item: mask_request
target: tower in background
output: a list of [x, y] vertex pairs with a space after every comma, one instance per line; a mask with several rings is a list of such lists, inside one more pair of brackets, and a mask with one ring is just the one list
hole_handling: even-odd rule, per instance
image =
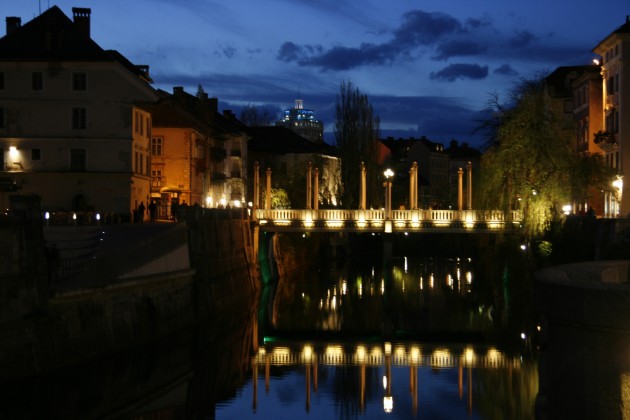
[[284, 117], [276, 122], [276, 126], [283, 126], [291, 130], [299, 135], [316, 144], [323, 144], [323, 124], [320, 120], [316, 119], [314, 111], [310, 109], [304, 109], [303, 104], [303, 99], [296, 99], [294, 108], [284, 110]]

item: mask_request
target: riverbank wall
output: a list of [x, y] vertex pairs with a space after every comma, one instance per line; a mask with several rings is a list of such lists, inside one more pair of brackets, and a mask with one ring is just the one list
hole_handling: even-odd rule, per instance
[[[133, 267], [128, 266], [125, 274], [118, 273], [115, 280], [90, 285], [90, 277], [71, 288], [52, 288], [58, 268], [50, 257], [41, 224], [36, 217], [5, 217], [0, 225], [0, 243], [4, 246], [0, 262], [0, 309], [0, 382], [8, 382], [51, 372], [68, 366], [81, 364], [137, 346], [144, 345], [187, 329], [195, 331], [204, 328], [217, 335], [235, 325], [239, 317], [252, 319], [258, 288], [258, 272], [253, 235], [249, 221], [226, 214], [193, 211], [182, 217], [180, 223], [170, 223], [166, 233], [158, 233], [150, 227], [116, 226], [120, 241], [115, 244], [116, 251], [106, 257], [95, 254], [112, 265], [144, 250], [161, 250], [159, 255], [146, 256]], [[94, 264], [88, 261], [81, 267], [90, 272]], [[221, 328], [207, 328], [202, 326], [217, 323]], [[101, 271], [108, 271], [108, 267], [100, 265]]]

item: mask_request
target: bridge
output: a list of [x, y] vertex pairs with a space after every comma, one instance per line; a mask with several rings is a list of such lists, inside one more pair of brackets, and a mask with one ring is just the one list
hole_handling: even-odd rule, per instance
[[388, 210], [306, 209], [254, 209], [254, 217], [258, 221], [261, 230], [271, 232], [322, 232], [327, 231], [404, 233], [435, 232], [450, 233], [501, 232], [518, 228], [523, 218], [518, 210], [507, 213], [499, 210]]
[[454, 233], [489, 232], [500, 232], [518, 228], [522, 220], [521, 211], [511, 211], [506, 213], [500, 210], [472, 210], [472, 166], [469, 161], [467, 168], [467, 178], [466, 203], [464, 207], [463, 168], [458, 169], [458, 190], [457, 209], [420, 209], [418, 205], [418, 162], [413, 163], [410, 170], [409, 199], [409, 209], [393, 210], [392, 205], [392, 182], [393, 172], [390, 168], [384, 172], [385, 182], [384, 209], [368, 209], [366, 197], [366, 173], [365, 164], [361, 165], [361, 178], [359, 194], [359, 209], [319, 209], [319, 173], [316, 167], [313, 173], [310, 161], [307, 168], [306, 183], [306, 209], [271, 209], [271, 169], [267, 168], [264, 206], [260, 206], [260, 188], [259, 165], [256, 161], [254, 169], [254, 189], [253, 218], [258, 221], [261, 230], [271, 232], [291, 231], [296, 232], [316, 232], [329, 231], [403, 233], [433, 232]]

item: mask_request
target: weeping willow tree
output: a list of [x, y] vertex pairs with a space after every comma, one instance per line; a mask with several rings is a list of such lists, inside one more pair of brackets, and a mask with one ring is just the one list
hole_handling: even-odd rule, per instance
[[589, 185], [610, 185], [610, 173], [599, 156], [578, 156], [575, 147], [575, 126], [572, 120], [563, 115], [563, 101], [553, 98], [543, 77], [521, 82], [510, 94], [510, 106], [502, 106], [495, 95], [490, 101], [495, 116], [484, 124], [490, 135], [487, 151], [483, 154], [480, 187], [481, 204], [485, 208], [499, 208], [505, 211], [518, 210], [522, 211], [524, 235], [528, 238], [539, 236], [549, 228], [551, 222], [561, 214], [562, 205], [568, 203], [588, 189]]
[[350, 82], [342, 82], [339, 95], [337, 97], [335, 123], [335, 138], [342, 162], [341, 172], [342, 184], [342, 205], [346, 208], [357, 208], [359, 204], [360, 174], [361, 163], [365, 163], [366, 169], [368, 206], [380, 204], [382, 188], [380, 184], [379, 171], [377, 159], [378, 153], [379, 119], [374, 113], [367, 96]]

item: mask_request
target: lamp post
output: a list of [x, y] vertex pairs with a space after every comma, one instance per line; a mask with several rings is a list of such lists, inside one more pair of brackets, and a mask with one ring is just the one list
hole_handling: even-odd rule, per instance
[[391, 202], [391, 197], [392, 179], [395, 173], [389, 168], [384, 171], [385, 181], [384, 185], [385, 189], [385, 216], [386, 220], [391, 219], [391, 209], [392, 211]]

